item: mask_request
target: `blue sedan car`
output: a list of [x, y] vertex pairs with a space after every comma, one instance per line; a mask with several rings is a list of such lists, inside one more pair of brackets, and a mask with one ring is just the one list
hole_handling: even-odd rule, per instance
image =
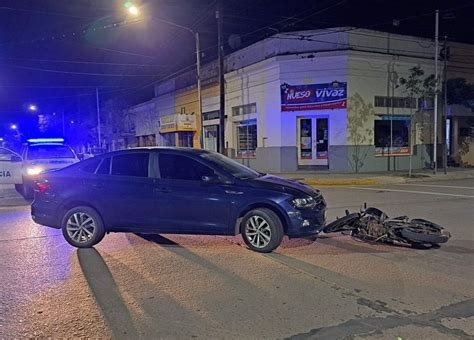
[[326, 203], [319, 191], [298, 182], [260, 173], [217, 153], [202, 150], [178, 148], [138, 148], [103, 154], [59, 170], [43, 173], [37, 178], [34, 201], [31, 208], [32, 218], [36, 223], [61, 230], [67, 242], [76, 247], [90, 247], [101, 241], [107, 232], [159, 233], [219, 235], [233, 235], [242, 234], [243, 240], [250, 249], [260, 252], [270, 252], [279, 246], [285, 234], [291, 237], [306, 237], [318, 234], [325, 225], [325, 215]]

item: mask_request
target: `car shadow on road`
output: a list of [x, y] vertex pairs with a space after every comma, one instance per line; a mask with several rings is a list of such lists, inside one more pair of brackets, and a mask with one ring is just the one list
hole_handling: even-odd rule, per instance
[[262, 290], [250, 282], [239, 276], [222, 268], [218, 265], [213, 263], [185, 247], [184, 247], [170, 239], [158, 234], [136, 234], [141, 238], [154, 243], [183, 258], [206, 269], [211, 272], [217, 274], [232, 286], [241, 292], [248, 292], [245, 294], [266, 294]]
[[80, 266], [95, 299], [102, 312], [107, 323], [115, 338], [138, 338], [139, 336], [134, 324], [128, 308], [124, 302], [118, 289], [115, 281], [106, 263], [98, 251], [93, 248], [82, 248], [77, 250], [77, 254]]

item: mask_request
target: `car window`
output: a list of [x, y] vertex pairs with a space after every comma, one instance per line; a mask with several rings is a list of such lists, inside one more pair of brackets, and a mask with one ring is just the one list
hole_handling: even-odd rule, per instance
[[112, 175], [128, 176], [139, 177], [148, 177], [149, 159], [149, 153], [133, 153], [131, 154], [126, 154], [122, 155], [114, 156], [112, 162]]
[[27, 160], [45, 159], [66, 158], [76, 158], [69, 146], [63, 145], [50, 145], [44, 144], [46, 145], [32, 145], [28, 147], [27, 156]]
[[13, 155], [15, 155], [15, 153], [10, 150], [4, 148], [0, 148], [0, 161], [11, 161]]
[[200, 154], [200, 157], [213, 164], [217, 168], [222, 170], [226, 173], [228, 173], [237, 178], [242, 179], [250, 179], [259, 177], [260, 175], [259, 173], [229, 158], [218, 153], [212, 152]]
[[102, 162], [96, 172], [96, 174], [100, 174], [107, 175], [110, 173], [110, 168], [111, 158], [109, 157], [104, 159], [103, 158]]
[[168, 154], [164, 153], [159, 155], [159, 163], [160, 177], [164, 179], [184, 180], [201, 181], [203, 176], [209, 176], [214, 175], [214, 171], [210, 168], [199, 162], [189, 157], [175, 154]]
[[80, 169], [83, 171], [89, 173], [95, 173], [96, 170], [98, 166], [101, 161], [101, 159], [91, 159], [84, 162], [88, 164], [86, 164]]

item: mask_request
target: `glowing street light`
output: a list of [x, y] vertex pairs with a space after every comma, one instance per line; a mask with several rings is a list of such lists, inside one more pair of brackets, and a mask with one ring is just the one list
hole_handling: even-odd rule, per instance
[[139, 8], [131, 2], [129, 1], [127, 1], [124, 5], [124, 6], [130, 14], [134, 16], [138, 16], [140, 13]]
[[19, 127], [15, 124], [11, 124], [10, 128], [13, 130], [17, 130], [18, 128]]
[[128, 8], [129, 13], [133, 15], [134, 16], [135, 16], [139, 15], [139, 11], [138, 7], [137, 7], [133, 5], [132, 6]]
[[34, 112], [38, 111], [37, 110], [37, 106], [35, 104], [31, 104], [28, 106], [28, 110]]

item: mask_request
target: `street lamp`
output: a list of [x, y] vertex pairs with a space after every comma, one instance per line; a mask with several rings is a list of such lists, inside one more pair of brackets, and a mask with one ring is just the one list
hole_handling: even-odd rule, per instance
[[124, 6], [130, 14], [134, 16], [138, 16], [140, 13], [139, 8], [131, 2], [130, 1], [126, 1], [128, 2], [125, 2]]
[[[204, 136], [203, 131], [202, 106], [201, 95], [201, 79], [200, 72], [201, 68], [200, 53], [200, 42], [199, 33], [188, 27], [181, 25], [175, 23], [164, 19], [158, 18], [152, 18], [152, 20], [167, 24], [171, 26], [185, 30], [191, 34], [192, 34], [195, 40], [196, 58], [196, 73], [197, 85], [198, 107], [201, 119], [201, 138], [200, 140], [201, 148], [203, 148], [203, 140]], [[134, 16], [138, 16], [140, 13], [139, 8], [128, 1], [124, 5], [128, 12]]]
[[12, 130], [17, 130], [18, 128], [19, 127], [15, 124], [11, 124], [10, 127]]
[[28, 106], [28, 110], [32, 112], [36, 112], [37, 110], [37, 106], [35, 104], [31, 104]]

